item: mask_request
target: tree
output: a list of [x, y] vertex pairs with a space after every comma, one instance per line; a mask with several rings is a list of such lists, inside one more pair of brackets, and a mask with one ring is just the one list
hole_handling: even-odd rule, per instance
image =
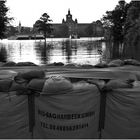
[[5, 0], [1, 0], [0, 3], [0, 39], [1, 39], [5, 37], [5, 32], [7, 28], [7, 24], [8, 24], [11, 19], [12, 21], [12, 18], [9, 18], [7, 15], [8, 10], [10, 10], [6, 7], [5, 3], [7, 2]]
[[108, 12], [107, 10], [106, 15], [104, 15], [102, 19], [103, 25], [105, 29], [105, 39], [108, 39], [108, 41], [111, 41], [112, 47], [111, 45], [112, 51], [112, 57], [115, 58], [119, 58], [124, 56], [122, 52], [124, 43], [124, 28], [126, 21], [127, 16], [127, 12], [129, 8], [129, 4], [124, 1], [125, 0], [120, 0], [114, 9], [115, 10], [109, 11]]
[[137, 58], [137, 54], [139, 57], [138, 50], [139, 52], [140, 38], [140, 2], [138, 1], [132, 1], [130, 4], [130, 6], [128, 10], [127, 15], [126, 21], [124, 29], [126, 30], [124, 30], [125, 32], [125, 39], [126, 49], [127, 53], [129, 49], [130, 53], [128, 54], [132, 56], [130, 57]]
[[46, 39], [47, 35], [48, 35], [53, 31], [52, 24], [49, 23], [53, 20], [51, 20], [49, 15], [46, 13], [44, 13], [40, 18], [40, 19], [35, 22], [34, 29], [35, 27], [38, 31], [43, 33], [45, 40], [46, 43]]
[[7, 31], [5, 33], [6, 37], [14, 36], [14, 35], [18, 33], [17, 29], [13, 26], [12, 25], [7, 27]]
[[125, 38], [128, 43], [128, 45], [131, 44], [129, 45], [134, 45], [134, 46], [138, 43], [139, 39], [137, 39], [140, 35], [140, 2], [138, 1], [133, 1], [132, 0], [131, 5], [128, 11], [127, 16], [125, 27]]
[[115, 9], [111, 11], [107, 11], [106, 14], [107, 15], [104, 15], [102, 19], [104, 27], [105, 27], [105, 30], [109, 30], [111, 35], [112, 35], [112, 40], [116, 42], [116, 41], [122, 43], [124, 38], [124, 27], [127, 15], [127, 11], [129, 7], [129, 3], [128, 5], [124, 0], [121, 0], [115, 8]]

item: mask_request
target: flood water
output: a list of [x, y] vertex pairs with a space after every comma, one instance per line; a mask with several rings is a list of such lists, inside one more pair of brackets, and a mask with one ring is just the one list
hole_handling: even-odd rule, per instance
[[99, 38], [86, 38], [74, 39], [50, 38], [52, 39], [47, 39], [46, 45], [45, 46], [44, 40], [1, 40], [0, 43], [0, 61], [4, 61], [5, 62], [9, 61], [20, 62], [24, 62], [29, 61], [34, 63], [38, 65], [48, 64], [56, 62], [61, 62], [65, 64], [71, 63], [82, 64], [89, 64], [94, 65], [100, 62], [101, 61], [106, 61], [111, 58], [110, 57], [110, 53], [107, 47], [106, 48], [106, 43], [104, 42], [99, 41]]

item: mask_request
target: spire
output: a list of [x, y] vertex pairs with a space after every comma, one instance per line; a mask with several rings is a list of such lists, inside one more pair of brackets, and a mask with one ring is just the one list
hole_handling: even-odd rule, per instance
[[75, 23], [78, 23], [77, 17], [75, 20]]
[[62, 23], [65, 23], [65, 21], [63, 17]]
[[70, 12], [70, 7], [68, 10], [68, 14], [66, 16], [66, 22], [71, 21], [72, 21], [72, 16]]
[[21, 26], [21, 21], [19, 21], [19, 26]]
[[20, 34], [21, 32], [21, 22], [19, 20], [18, 31]]
[[70, 15], [70, 7], [68, 10], [68, 14]]

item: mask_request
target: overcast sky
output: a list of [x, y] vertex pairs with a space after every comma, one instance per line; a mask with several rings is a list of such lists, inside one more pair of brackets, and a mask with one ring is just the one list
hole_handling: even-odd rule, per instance
[[[78, 23], [90, 23], [93, 21], [95, 21], [101, 18], [104, 13], [108, 10], [113, 10], [116, 5], [118, 4], [118, 0], [7, 0], [7, 6], [8, 6], [10, 10], [9, 15], [15, 18], [14, 19], [13, 25], [17, 26], [20, 20], [23, 27], [24, 26], [30, 26], [32, 27], [36, 20], [38, 20], [43, 13], [48, 13], [53, 21], [53, 23], [61, 23], [63, 18], [65, 19], [68, 12], [69, 7], [72, 15], [73, 15], [73, 19], [77, 18], [78, 19]], [[130, 2], [130, 0], [126, 0], [126, 2]]]

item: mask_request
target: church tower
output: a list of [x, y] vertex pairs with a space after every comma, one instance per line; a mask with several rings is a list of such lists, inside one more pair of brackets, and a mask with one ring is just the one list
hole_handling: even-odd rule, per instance
[[68, 28], [68, 32], [69, 36], [72, 36], [77, 35], [77, 29], [78, 25], [77, 27], [78, 22], [76, 18], [75, 21], [72, 19], [72, 15], [70, 11], [70, 9], [68, 9], [68, 14], [66, 16], [66, 20], [63, 19], [62, 22], [62, 24], [65, 24]]
[[21, 22], [19, 21], [18, 29], [18, 33], [21, 33]]
[[66, 16], [66, 22], [73, 22], [71, 12], [70, 14], [70, 10], [69, 8], [68, 13]]

